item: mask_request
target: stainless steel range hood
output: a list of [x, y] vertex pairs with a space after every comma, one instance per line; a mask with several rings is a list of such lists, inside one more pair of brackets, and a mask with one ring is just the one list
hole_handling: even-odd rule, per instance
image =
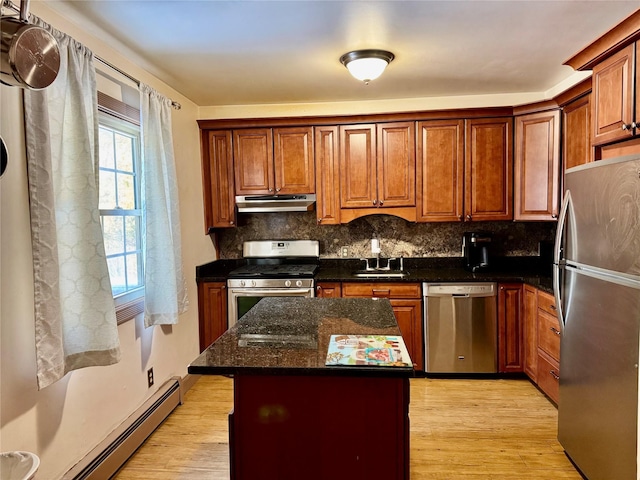
[[316, 199], [316, 194], [294, 195], [270, 195], [248, 196], [236, 196], [236, 204], [238, 209], [238, 213], [259, 213], [282, 212], [303, 212], [313, 210]]

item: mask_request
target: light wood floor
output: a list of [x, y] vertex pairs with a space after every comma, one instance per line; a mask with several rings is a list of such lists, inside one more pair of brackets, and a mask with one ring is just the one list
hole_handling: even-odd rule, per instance
[[[410, 412], [411, 432], [411, 480], [531, 480], [582, 479], [566, 457], [556, 438], [557, 410], [543, 395], [526, 380], [412, 379]], [[232, 379], [204, 375], [186, 395], [184, 404], [178, 407], [113, 478], [120, 480], [172, 480], [229, 479], [227, 414], [232, 408]]]

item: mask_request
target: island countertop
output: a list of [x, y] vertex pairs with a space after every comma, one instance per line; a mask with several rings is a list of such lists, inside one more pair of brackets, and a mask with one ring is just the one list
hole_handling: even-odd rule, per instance
[[331, 335], [401, 335], [389, 299], [344, 298], [266, 297], [242, 317], [239, 322], [227, 331], [195, 359], [188, 368], [190, 374], [214, 374], [317, 375], [411, 377], [415, 373], [411, 367], [354, 366], [326, 366], [325, 362]]

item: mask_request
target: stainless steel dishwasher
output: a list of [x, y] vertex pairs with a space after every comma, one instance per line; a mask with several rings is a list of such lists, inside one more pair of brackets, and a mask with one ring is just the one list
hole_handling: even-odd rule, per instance
[[497, 373], [497, 287], [496, 283], [423, 283], [424, 304], [426, 373]]

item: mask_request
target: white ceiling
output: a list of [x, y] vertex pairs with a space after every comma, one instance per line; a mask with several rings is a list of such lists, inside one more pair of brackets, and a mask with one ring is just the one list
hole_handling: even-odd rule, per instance
[[[47, 0], [48, 5], [112, 45], [137, 57], [141, 65], [200, 106], [304, 103], [546, 92], [575, 74], [563, 62], [640, 7], [640, 1], [580, 0], [538, 1], [453, 1], [261, 1]], [[397, 55], [383, 76], [366, 86], [351, 77], [338, 58], [349, 50], [380, 47]]]

